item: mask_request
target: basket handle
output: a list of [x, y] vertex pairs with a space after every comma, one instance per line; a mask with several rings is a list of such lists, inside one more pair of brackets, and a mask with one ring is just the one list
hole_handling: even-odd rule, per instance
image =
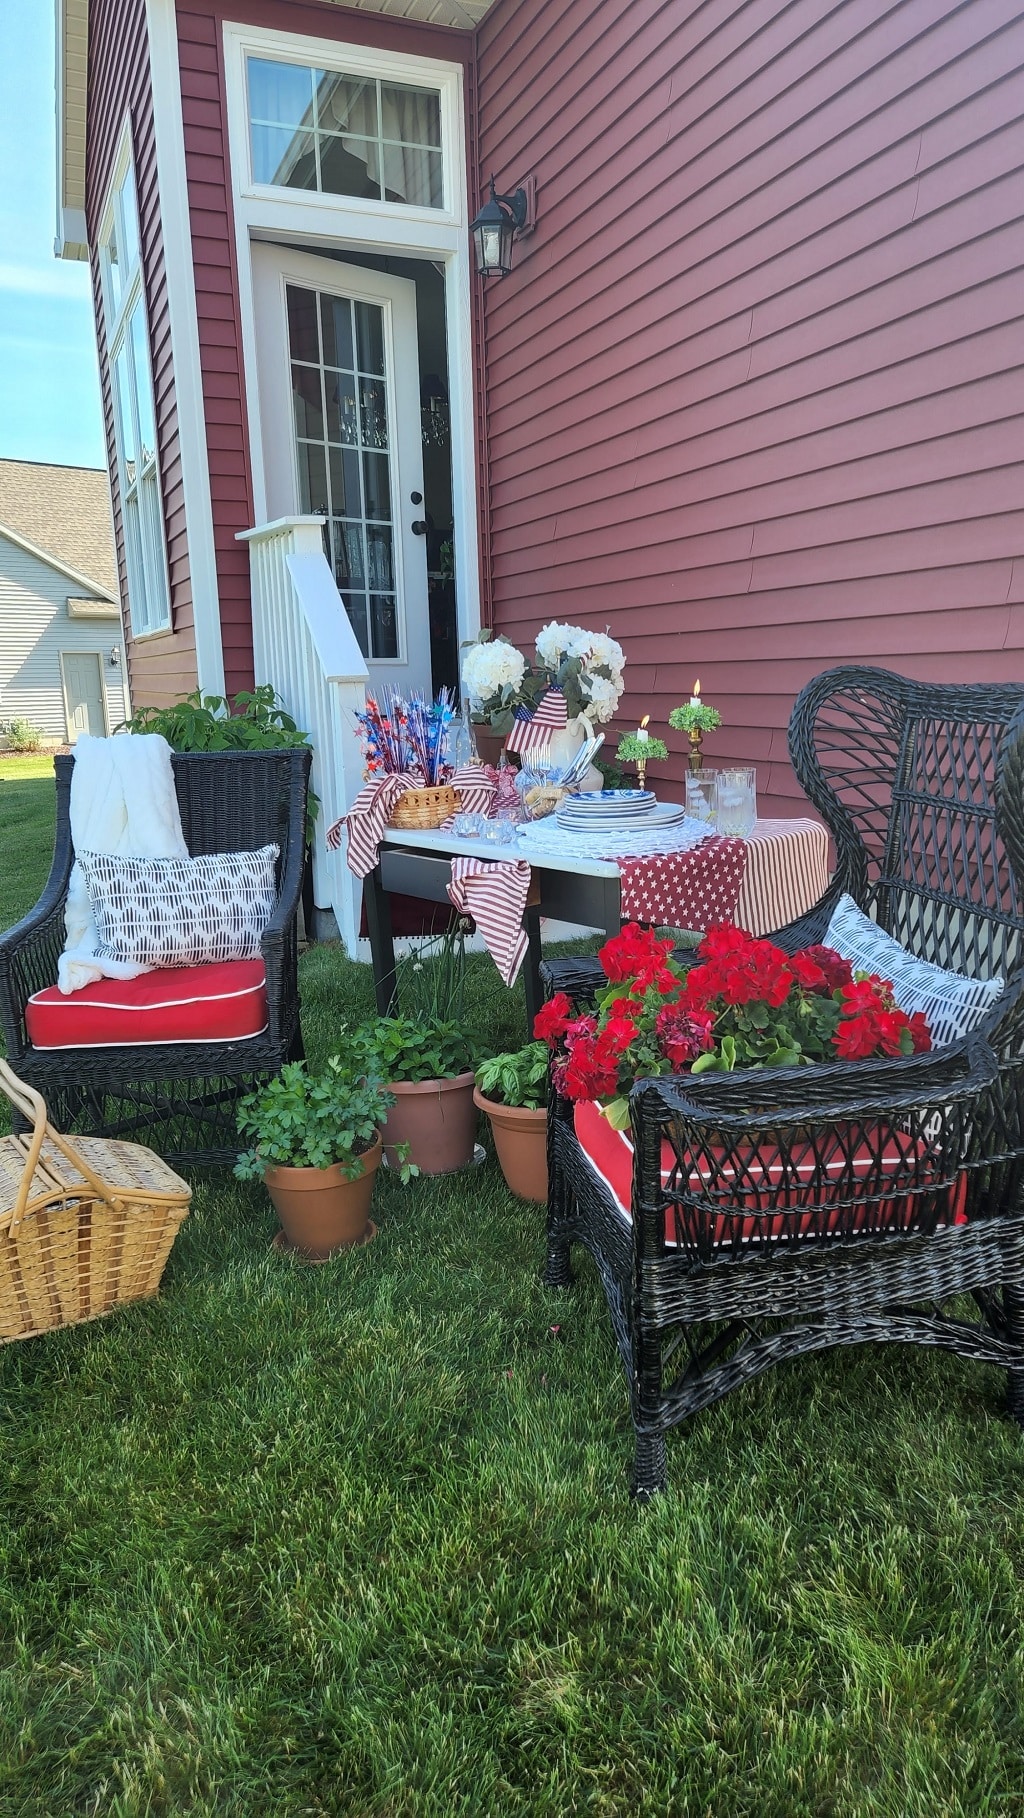
[[18, 1077], [0, 1057], [0, 1088], [23, 1115], [33, 1120], [33, 1130], [22, 1176], [7, 1228], [12, 1235], [23, 1220], [33, 1177], [36, 1170], [44, 1141], [48, 1137], [81, 1174], [93, 1193], [115, 1209], [119, 1209], [122, 1203], [76, 1151], [71, 1143], [48, 1123], [46, 1102], [42, 1096]]

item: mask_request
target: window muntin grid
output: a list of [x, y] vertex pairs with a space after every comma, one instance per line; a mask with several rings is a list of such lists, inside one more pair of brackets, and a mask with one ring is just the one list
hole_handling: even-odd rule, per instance
[[441, 95], [437, 89], [249, 55], [246, 59], [250, 148], [253, 181], [260, 184], [437, 209], [444, 208], [444, 168], [441, 126]]

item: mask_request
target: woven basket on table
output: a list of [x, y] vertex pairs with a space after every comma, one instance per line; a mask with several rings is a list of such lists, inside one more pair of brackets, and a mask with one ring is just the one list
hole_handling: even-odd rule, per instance
[[189, 1208], [190, 1188], [156, 1155], [140, 1145], [102, 1138], [65, 1138], [48, 1123], [46, 1103], [0, 1060], [0, 1088], [33, 1127], [31, 1133], [0, 1138], [0, 1344], [100, 1317], [118, 1305], [155, 1295], [174, 1238]]
[[459, 810], [461, 798], [458, 792], [448, 784], [443, 786], [414, 788], [407, 791], [400, 797], [393, 810], [389, 824], [396, 829], [432, 830], [440, 827], [444, 820]]

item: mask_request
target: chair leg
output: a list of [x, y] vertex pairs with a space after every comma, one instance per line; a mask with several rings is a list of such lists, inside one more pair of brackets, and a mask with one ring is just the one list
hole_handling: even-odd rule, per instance
[[303, 1061], [305, 1057], [305, 1050], [301, 1024], [297, 1021], [294, 1035], [290, 1044], [288, 1054], [289, 1061]]
[[636, 1500], [645, 1502], [668, 1488], [666, 1444], [664, 1435], [637, 1432], [631, 1492]]
[[1003, 1290], [1003, 1302], [1007, 1339], [1016, 1346], [1022, 1359], [1021, 1367], [1010, 1367], [1007, 1372], [1006, 1409], [1011, 1418], [1024, 1429], [1024, 1289], [1004, 1283]]

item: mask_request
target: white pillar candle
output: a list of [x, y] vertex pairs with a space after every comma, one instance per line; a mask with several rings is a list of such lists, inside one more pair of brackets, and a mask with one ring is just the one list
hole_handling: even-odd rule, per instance
[[644, 727], [639, 727], [635, 735], [637, 739], [642, 742], [647, 742], [649, 739], [649, 735], [648, 730]]
[[690, 707], [698, 707], [701, 705], [700, 696], [700, 684], [698, 678], [694, 684], [694, 690], [690, 698]]

